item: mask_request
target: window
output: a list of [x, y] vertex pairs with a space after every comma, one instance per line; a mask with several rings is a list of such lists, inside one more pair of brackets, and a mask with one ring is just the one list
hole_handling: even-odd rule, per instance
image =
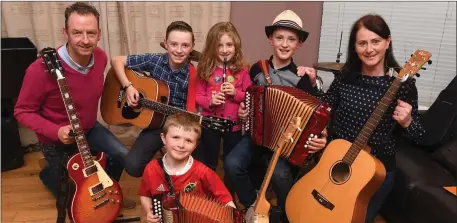
[[[434, 63], [423, 65], [427, 69], [419, 71], [420, 77], [415, 79], [419, 94], [419, 104], [422, 109], [427, 108], [433, 103], [439, 94], [450, 82], [456, 75], [456, 2], [324, 2], [323, 9], [321, 35], [318, 62], [336, 62], [341, 38], [341, 54], [340, 63], [344, 63], [346, 59], [347, 47], [351, 26], [357, 19], [366, 14], [373, 13], [381, 15], [388, 24], [391, 30], [394, 53], [396, 59], [401, 66], [409, 59], [411, 54], [418, 49], [428, 50], [432, 55], [431, 59]], [[333, 79], [333, 73], [322, 71], [318, 71], [324, 82], [324, 90], [327, 90]]]

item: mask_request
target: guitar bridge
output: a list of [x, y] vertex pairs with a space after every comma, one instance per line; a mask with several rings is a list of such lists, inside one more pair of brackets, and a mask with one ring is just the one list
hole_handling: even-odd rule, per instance
[[314, 189], [313, 188], [312, 194], [313, 196], [319, 203], [320, 204], [326, 208], [330, 210], [333, 210], [335, 206], [322, 195], [317, 191]]

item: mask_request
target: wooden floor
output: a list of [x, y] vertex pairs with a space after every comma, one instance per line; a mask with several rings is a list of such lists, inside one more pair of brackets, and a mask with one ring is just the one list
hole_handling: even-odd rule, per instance
[[[55, 207], [55, 200], [50, 191], [47, 190], [40, 180], [38, 175], [40, 170], [38, 161], [42, 156], [41, 152], [34, 152], [25, 154], [25, 165], [21, 168], [6, 172], [1, 172], [1, 222], [6, 223], [55, 223], [57, 214]], [[142, 217], [143, 212], [140, 205], [137, 193], [139, 188], [140, 179], [132, 177], [124, 172], [121, 178], [120, 184], [124, 195], [136, 201], [137, 205], [135, 209], [123, 211], [124, 218], [133, 217]], [[375, 219], [374, 223], [387, 223], [379, 216]], [[223, 172], [219, 163], [218, 174], [222, 178]]]

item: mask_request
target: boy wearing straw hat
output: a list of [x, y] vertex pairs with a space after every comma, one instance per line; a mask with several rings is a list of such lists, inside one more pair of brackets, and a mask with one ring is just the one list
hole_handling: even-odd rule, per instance
[[[302, 29], [302, 21], [292, 10], [285, 10], [276, 17], [271, 25], [265, 27], [265, 32], [272, 47], [273, 51], [273, 55], [267, 60], [260, 60], [251, 66], [250, 75], [253, 84], [266, 86], [271, 85], [279, 85], [296, 87], [311, 94], [317, 94], [317, 89], [315, 82], [316, 73], [314, 69], [309, 67], [297, 67], [292, 58], [296, 50], [299, 49], [307, 38], [309, 33]], [[248, 170], [254, 153], [261, 153], [263, 160], [270, 160], [272, 156], [272, 152], [265, 148], [254, 148], [250, 136], [245, 136], [230, 153], [226, 158], [224, 164], [224, 169], [235, 187], [235, 189], [240, 201], [245, 207], [249, 208], [245, 218], [249, 220], [257, 195], [256, 191], [248, 175]], [[285, 203], [287, 195], [294, 183], [295, 177], [298, 172], [297, 168], [290, 165], [286, 159], [279, 159], [272, 177], [272, 185], [278, 199], [278, 204], [283, 213], [282, 221], [287, 222], [285, 215]], [[326, 139], [323, 135], [321, 138], [314, 138], [309, 141], [309, 148], [311, 154], [324, 148], [326, 144]], [[239, 112], [240, 119], [247, 117], [247, 112], [241, 104]]]

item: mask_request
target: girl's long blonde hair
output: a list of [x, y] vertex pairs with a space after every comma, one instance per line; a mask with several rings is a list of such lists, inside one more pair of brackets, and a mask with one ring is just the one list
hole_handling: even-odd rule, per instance
[[227, 62], [227, 66], [231, 71], [234, 76], [237, 73], [242, 70], [245, 63], [240, 36], [234, 25], [230, 22], [219, 22], [212, 27], [208, 32], [204, 48], [197, 67], [197, 73], [201, 80], [207, 81], [214, 71], [217, 65], [217, 57], [220, 39], [224, 34], [228, 34], [232, 39], [234, 43], [235, 49], [235, 55]]

